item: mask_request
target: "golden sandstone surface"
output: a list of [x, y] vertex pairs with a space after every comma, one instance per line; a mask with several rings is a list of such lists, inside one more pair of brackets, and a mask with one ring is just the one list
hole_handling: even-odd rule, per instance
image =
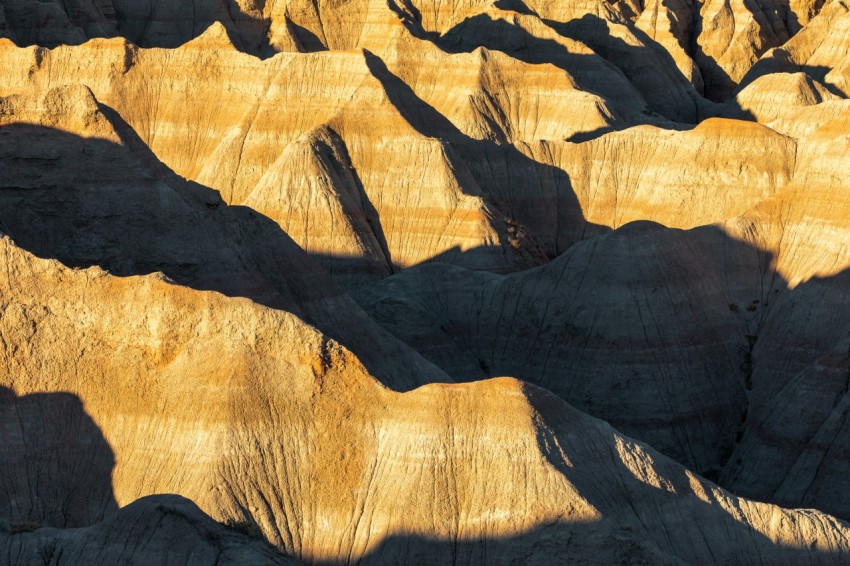
[[0, 538], [0, 564], [233, 563], [522, 564], [842, 564], [850, 560], [850, 278], [850, 102], [850, 9], [844, 0], [765, 2], [438, 0], [266, 1], [5, 0], [0, 3]]

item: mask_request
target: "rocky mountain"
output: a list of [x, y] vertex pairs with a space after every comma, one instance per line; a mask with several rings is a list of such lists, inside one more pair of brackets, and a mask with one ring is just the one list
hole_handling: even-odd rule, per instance
[[721, 2], [377, 1], [144, 0], [2, 0], [0, 8], [0, 533], [0, 564], [303, 563], [843, 564], [850, 560], [850, 245], [847, 6], [844, 0]]

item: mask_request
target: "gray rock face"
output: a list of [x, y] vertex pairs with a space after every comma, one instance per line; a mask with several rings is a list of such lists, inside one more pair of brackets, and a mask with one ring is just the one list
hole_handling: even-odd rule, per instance
[[666, 454], [735, 491], [790, 506], [814, 506], [847, 518], [850, 509], [839, 478], [848, 465], [844, 426], [848, 398], [847, 337], [848, 296], [846, 272], [793, 287], [768, 266], [776, 263], [771, 255], [735, 240], [714, 226], [684, 232], [651, 225], [629, 225], [610, 234], [580, 243], [543, 268], [508, 276], [476, 273], [443, 264], [420, 266], [382, 281], [364, 301], [372, 317], [456, 378], [473, 380], [496, 375], [515, 375], [549, 389], [580, 408], [657, 447]]
[[[401, 394], [406, 375], [437, 382], [445, 374], [390, 339], [371, 348], [392, 347], [408, 356], [375, 357], [370, 370], [349, 350], [301, 320], [309, 316], [321, 321], [347, 297], [282, 238], [250, 253], [252, 221], [229, 216], [228, 207], [175, 177], [120, 132], [86, 89], [59, 88], [40, 100], [12, 99], [14, 122], [0, 128], [4, 210], [3, 227], [18, 240], [0, 239], [5, 269], [0, 270], [2, 361], [2, 452], [9, 474], [1, 485], [10, 563], [24, 563], [43, 555], [71, 560], [198, 562], [283, 561], [287, 555], [318, 563], [418, 563], [429, 557], [436, 562], [547, 563], [554, 557], [574, 562], [712, 563], [716, 561], [841, 563], [850, 551], [850, 531], [845, 524], [819, 512], [790, 511], [733, 496], [654, 450], [576, 409], [548, 391], [508, 378], [465, 384], [432, 383]], [[678, 234], [681, 257], [669, 260], [670, 295], [709, 305], [719, 291], [708, 270], [729, 252], [716, 228], [683, 233], [644, 223], [574, 246], [565, 256], [535, 271], [505, 277], [429, 265], [387, 279], [379, 291], [428, 271], [457, 272], [487, 285], [529, 277], [555, 285], [545, 296], [582, 296], [582, 282], [567, 277], [570, 260], [589, 266], [594, 244], [633, 262], [625, 272], [604, 272], [613, 289], [603, 293], [619, 313], [627, 301], [616, 285], [647, 285], [640, 266], [656, 257], [655, 240]], [[214, 278], [208, 264], [239, 266], [238, 257], [248, 264], [235, 274], [280, 274], [258, 278], [258, 286], [230, 287], [241, 279]], [[180, 493], [215, 519], [267, 538], [278, 550], [221, 526], [184, 500], [135, 499], [155, 493]], [[382, 332], [338, 315], [337, 335], [376, 341]], [[741, 322], [728, 307], [714, 311], [702, 306], [724, 335]], [[286, 272], [260, 270], [267, 253], [291, 266]], [[269, 288], [248, 300], [203, 290], [212, 283], [232, 296]], [[175, 262], [167, 252], [182, 247], [182, 258], [200, 258], [190, 265]], [[691, 289], [671, 287], [677, 279], [707, 281]], [[521, 319], [504, 318], [526, 337]], [[691, 434], [710, 436], [712, 424]], [[711, 357], [731, 346], [720, 341]], [[85, 175], [81, 162], [98, 168]], [[685, 252], [701, 248], [697, 261]], [[86, 132], [86, 139], [62, 131]]]
[[[747, 411], [751, 358], [746, 309], [761, 297], [762, 277], [757, 268], [764, 255], [731, 241], [714, 227], [686, 232], [638, 223], [576, 245], [543, 268], [504, 277], [479, 274], [435, 263], [413, 269], [383, 281], [366, 300], [367, 309], [374, 318], [456, 378], [473, 380], [496, 375], [514, 375], [552, 390], [576, 406], [647, 442], [706, 476], [716, 478], [729, 455]], [[737, 269], [734, 281], [722, 277], [729, 269]]]
[[257, 534], [253, 536], [245, 533], [249, 528], [240, 524], [226, 526], [214, 521], [189, 500], [175, 495], [157, 495], [143, 498], [112, 514], [108, 519], [84, 528], [61, 530], [32, 523], [0, 524], [0, 562], [9, 566], [42, 563], [61, 565], [87, 564], [104, 566], [114, 564], [141, 565], [149, 564], [202, 566], [211, 564], [294, 565], [299, 563], [280, 554]]

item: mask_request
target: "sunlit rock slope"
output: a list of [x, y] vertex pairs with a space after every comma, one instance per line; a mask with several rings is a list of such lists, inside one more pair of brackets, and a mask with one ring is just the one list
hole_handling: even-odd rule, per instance
[[3, 0], [0, 4], [0, 544], [0, 564], [429, 563], [843, 564], [850, 560], [850, 278], [849, 10], [845, 0], [779, 2], [473, 0], [256, 1]]

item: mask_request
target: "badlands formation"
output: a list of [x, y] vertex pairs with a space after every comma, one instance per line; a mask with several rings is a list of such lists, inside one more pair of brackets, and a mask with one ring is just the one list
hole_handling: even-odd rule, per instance
[[0, 564], [847, 564], [850, 558], [850, 6], [845, 0], [646, 0], [463, 0], [447, 3], [431, 0], [1, 0], [0, 16]]

